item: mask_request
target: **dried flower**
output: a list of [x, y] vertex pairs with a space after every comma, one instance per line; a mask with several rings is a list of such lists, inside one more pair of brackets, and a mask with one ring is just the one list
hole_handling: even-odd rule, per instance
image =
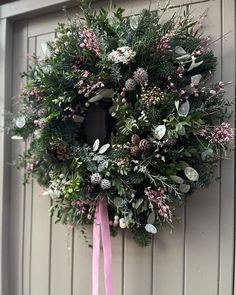
[[159, 88], [155, 86], [152, 88], [147, 88], [149, 89], [142, 88], [141, 99], [143, 102], [147, 107], [152, 107], [150, 106], [156, 105], [161, 101], [164, 99], [164, 95], [160, 88]]
[[142, 85], [146, 85], [144, 84], [148, 83], [148, 75], [146, 70], [142, 68], [138, 68], [134, 73], [133, 77], [136, 83]]
[[205, 128], [200, 131], [200, 136], [207, 138], [211, 143], [220, 144], [225, 144], [229, 143], [234, 140], [235, 134], [234, 129], [230, 127], [230, 124], [226, 122], [224, 122], [220, 125], [216, 127], [211, 130]]
[[174, 32], [169, 32], [167, 33], [163, 36], [161, 37], [158, 45], [157, 46], [161, 51], [161, 52], [165, 53], [165, 54], [170, 52], [172, 51], [171, 49], [170, 42], [171, 38], [175, 35]]
[[147, 196], [149, 201], [154, 205], [155, 205], [158, 210], [159, 215], [165, 220], [169, 222], [172, 222], [172, 213], [169, 206], [166, 201], [167, 199], [164, 188], [159, 187], [159, 188], [155, 190], [151, 189], [151, 187], [147, 187], [144, 191], [145, 196]]
[[82, 48], [86, 48], [90, 51], [92, 51], [96, 53], [96, 55], [100, 55], [101, 51], [100, 45], [99, 41], [97, 37], [93, 31], [92, 29], [85, 28], [85, 29], [81, 31], [80, 35], [81, 39], [80, 47]]
[[108, 60], [113, 62], [117, 64], [117, 63], [128, 64], [133, 60], [136, 54], [136, 52], [131, 49], [131, 48], [127, 46], [122, 46], [124, 47], [120, 47], [115, 50], [112, 50], [112, 52], [108, 54]]
[[137, 85], [134, 79], [131, 78], [129, 79], [125, 82], [125, 87], [127, 91], [131, 91], [135, 90], [135, 89]]

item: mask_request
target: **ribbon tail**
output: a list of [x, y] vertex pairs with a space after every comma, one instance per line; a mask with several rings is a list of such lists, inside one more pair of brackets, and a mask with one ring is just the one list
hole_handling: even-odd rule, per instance
[[99, 293], [99, 270], [100, 250], [100, 237], [101, 223], [99, 206], [100, 200], [97, 204], [95, 215], [95, 221], [93, 227], [93, 263], [92, 270], [93, 268], [92, 279], [92, 295], [98, 295]]
[[103, 197], [99, 202], [99, 209], [101, 221], [101, 229], [102, 241], [104, 256], [104, 269], [105, 283], [106, 295], [114, 295], [113, 281], [112, 268], [112, 257], [111, 242], [109, 224], [108, 213], [106, 200]]

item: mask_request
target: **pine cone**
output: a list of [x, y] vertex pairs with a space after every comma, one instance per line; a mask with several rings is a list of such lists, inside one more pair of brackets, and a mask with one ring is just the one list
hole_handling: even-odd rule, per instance
[[138, 146], [140, 142], [140, 138], [137, 134], [133, 134], [131, 138], [131, 141], [134, 146]]
[[131, 156], [135, 157], [135, 158], [140, 156], [141, 155], [141, 151], [139, 147], [137, 146], [133, 146], [132, 148], [131, 146], [130, 152]]
[[148, 149], [149, 151], [150, 146], [150, 142], [146, 139], [142, 139], [139, 144], [139, 147], [141, 151], [146, 152]]
[[66, 146], [62, 145], [61, 145], [57, 147], [56, 153], [57, 159], [62, 161], [67, 160], [68, 160], [70, 156], [70, 152], [68, 148]]

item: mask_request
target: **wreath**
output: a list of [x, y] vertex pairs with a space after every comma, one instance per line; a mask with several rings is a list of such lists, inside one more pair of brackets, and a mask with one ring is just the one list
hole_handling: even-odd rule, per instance
[[173, 16], [163, 23], [162, 13], [143, 10], [140, 15], [124, 18], [124, 9], [118, 8], [111, 15], [103, 8], [96, 12], [87, 4], [82, 6], [84, 18], [76, 17], [58, 25], [55, 40], [43, 46], [45, 56], [41, 58], [33, 57], [33, 62], [22, 76], [27, 78], [19, 100], [20, 109], [14, 116], [12, 127], [13, 138], [22, 138], [29, 142], [27, 151], [21, 156], [20, 164], [25, 168], [25, 181], [34, 176], [54, 201], [49, 213], [56, 215], [58, 221], [66, 224], [83, 225], [93, 223], [96, 205], [100, 197], [105, 198], [108, 206], [110, 229], [115, 234], [119, 228], [129, 228], [133, 233], [134, 238], [140, 245], [146, 245], [159, 226], [172, 223], [175, 218], [175, 207], [181, 205], [186, 197], [196, 189], [207, 186], [212, 179], [214, 165], [223, 157], [234, 137], [234, 131], [226, 121], [228, 117], [226, 110], [228, 104], [223, 97], [225, 92], [223, 81], [214, 84], [211, 80], [218, 61], [210, 48], [211, 42], [209, 36], [202, 36], [202, 25], [203, 17], [196, 21], [189, 16]]

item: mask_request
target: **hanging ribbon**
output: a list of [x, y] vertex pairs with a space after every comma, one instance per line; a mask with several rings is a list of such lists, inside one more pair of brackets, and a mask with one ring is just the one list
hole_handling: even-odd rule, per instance
[[102, 246], [104, 257], [104, 269], [105, 285], [105, 289], [106, 295], [114, 295], [113, 283], [112, 272], [112, 256], [111, 245], [109, 225], [107, 205], [105, 198], [100, 198], [97, 203], [95, 215], [95, 222], [93, 228], [93, 280], [92, 289], [93, 287], [92, 295], [99, 295], [99, 271], [100, 249], [100, 240], [102, 237]]

